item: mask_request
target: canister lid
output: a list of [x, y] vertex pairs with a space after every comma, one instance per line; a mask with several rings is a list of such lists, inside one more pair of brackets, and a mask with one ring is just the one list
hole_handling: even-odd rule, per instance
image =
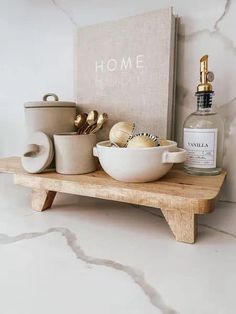
[[23, 155], [21, 159], [22, 165], [25, 170], [30, 173], [38, 173], [42, 172], [47, 168], [49, 167], [53, 159], [54, 155], [54, 151], [52, 141], [45, 133], [41, 132], [34, 132], [28, 139], [24, 154]]
[[[76, 103], [74, 102], [63, 101], [59, 101], [59, 99], [57, 95], [52, 93], [47, 93], [49, 94], [44, 95], [42, 101], [38, 101], [26, 102], [24, 105], [25, 108], [30, 108], [53, 107], [76, 107]], [[53, 97], [53, 100], [48, 100], [49, 97]]]

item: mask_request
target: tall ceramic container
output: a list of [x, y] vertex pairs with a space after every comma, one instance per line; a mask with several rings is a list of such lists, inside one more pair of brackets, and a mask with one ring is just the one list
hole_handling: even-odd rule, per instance
[[[74, 122], [76, 115], [76, 105], [74, 102], [60, 101], [57, 95], [53, 94], [46, 94], [42, 101], [38, 101], [28, 102], [24, 104], [25, 110], [25, 119], [26, 123], [27, 135], [30, 136], [35, 132], [39, 131], [43, 132], [48, 135], [52, 138], [53, 134], [65, 132], [74, 132]], [[53, 98], [53, 100], [48, 100], [49, 96]]]

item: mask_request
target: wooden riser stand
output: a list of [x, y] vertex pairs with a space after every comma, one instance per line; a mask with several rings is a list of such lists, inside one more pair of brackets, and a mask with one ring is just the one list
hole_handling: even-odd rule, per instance
[[186, 174], [182, 169], [173, 169], [164, 177], [158, 181], [144, 184], [134, 183], [123, 183], [114, 180], [101, 170], [85, 175], [62, 175], [52, 172], [32, 175], [27, 173], [22, 169], [19, 157], [11, 157], [9, 158], [0, 159], [0, 172], [13, 173], [14, 177], [15, 183], [32, 189], [32, 208], [38, 211], [42, 211], [51, 208], [57, 192], [94, 197], [97, 198], [153, 207], [161, 209], [164, 216], [177, 241], [189, 243], [194, 243], [197, 235], [197, 215], [210, 213], [214, 208], [215, 201], [219, 193], [224, 181], [226, 173], [222, 171], [221, 175], [200, 177]]

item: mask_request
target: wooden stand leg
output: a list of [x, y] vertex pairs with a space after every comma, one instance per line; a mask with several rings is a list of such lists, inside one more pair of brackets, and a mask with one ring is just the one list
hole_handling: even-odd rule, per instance
[[53, 202], [56, 195], [56, 192], [52, 191], [36, 189], [35, 189], [33, 190], [32, 191], [32, 208], [37, 211], [42, 211], [51, 208]]
[[195, 214], [191, 213], [184, 212], [172, 210], [161, 210], [173, 233], [177, 241], [188, 243], [194, 243], [195, 241], [196, 236], [197, 232], [197, 218]]

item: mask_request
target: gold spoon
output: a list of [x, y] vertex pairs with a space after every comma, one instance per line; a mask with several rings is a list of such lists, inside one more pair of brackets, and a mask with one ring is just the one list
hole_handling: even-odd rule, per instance
[[76, 120], [74, 122], [75, 127], [77, 128], [77, 129], [78, 134], [81, 128], [84, 124], [86, 121], [87, 115], [84, 113], [77, 115]]
[[95, 110], [91, 110], [93, 111], [90, 111], [87, 117], [86, 122], [88, 126], [87, 126], [83, 132], [83, 134], [87, 134], [87, 132], [91, 126], [94, 126], [92, 125], [96, 124], [98, 117], [98, 112]]
[[78, 134], [83, 134], [83, 130], [87, 127], [87, 121], [86, 123], [88, 114], [87, 113], [83, 113], [85, 116], [85, 121], [78, 132]]
[[102, 113], [104, 114], [101, 114], [98, 116], [97, 123], [90, 131], [90, 134], [95, 134], [98, 130], [102, 128], [103, 124], [108, 120], [108, 115], [106, 113]]

